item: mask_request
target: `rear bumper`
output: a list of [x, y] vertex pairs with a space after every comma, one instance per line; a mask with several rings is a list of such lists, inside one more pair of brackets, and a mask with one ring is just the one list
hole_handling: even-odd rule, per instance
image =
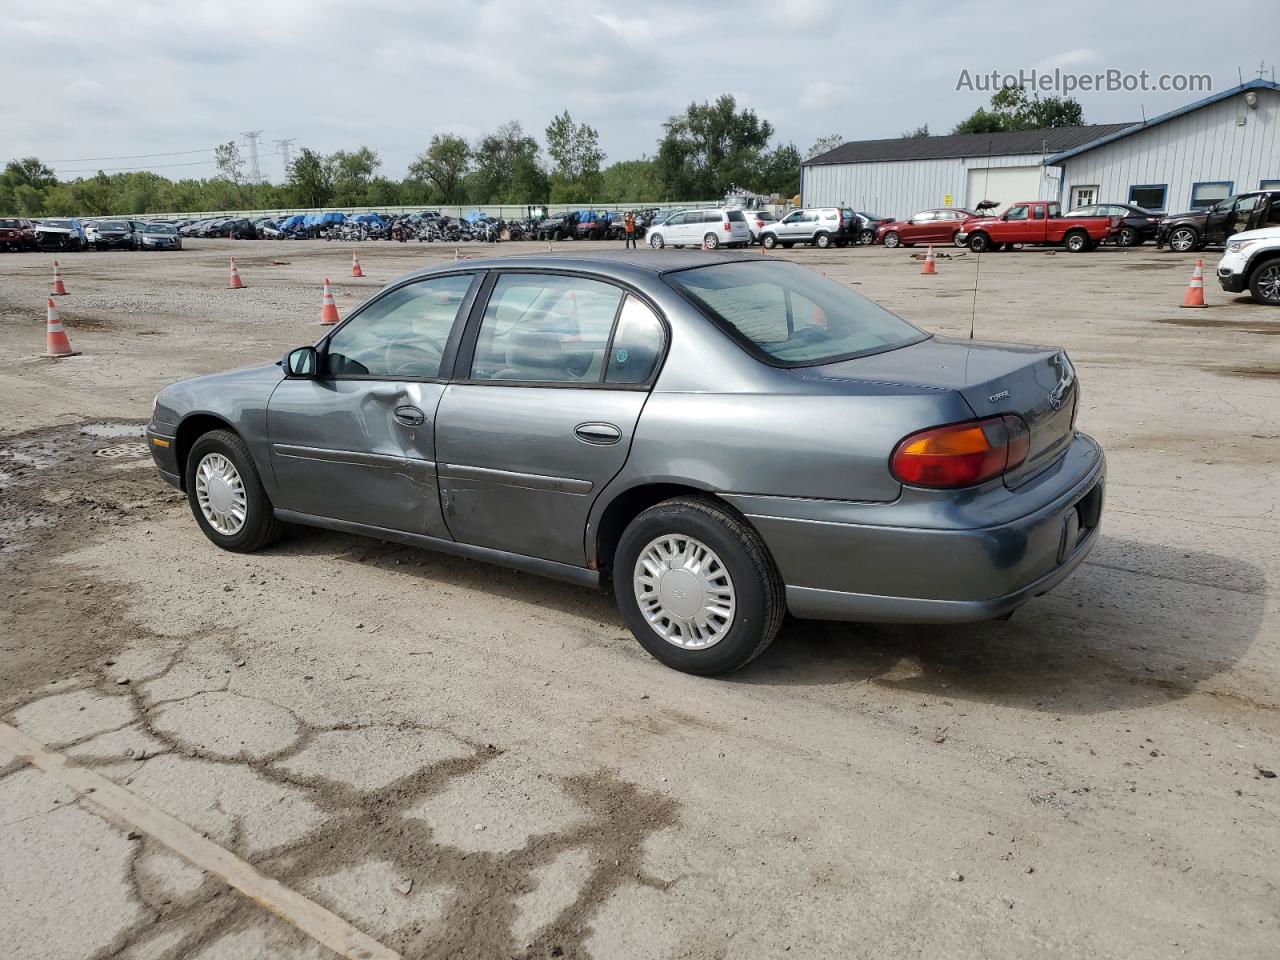
[[[769, 547], [785, 583], [789, 609], [797, 618], [902, 622], [971, 622], [1004, 616], [1029, 599], [1048, 591], [1070, 575], [1088, 555], [1098, 539], [1105, 482], [1105, 459], [1098, 445], [1081, 434], [1046, 478], [1033, 481], [1002, 497], [1009, 508], [1016, 506], [1017, 516], [994, 525], [965, 528], [942, 524], [937, 527], [883, 523], [845, 523], [824, 519], [806, 519], [791, 511], [787, 517], [747, 513]], [[894, 511], [897, 504], [883, 504], [862, 512]], [[815, 508], [813, 513], [832, 516], [831, 510]]]

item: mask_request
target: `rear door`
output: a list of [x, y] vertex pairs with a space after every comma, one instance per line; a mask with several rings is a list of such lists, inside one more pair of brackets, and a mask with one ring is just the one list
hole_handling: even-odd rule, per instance
[[278, 491], [276, 506], [304, 514], [437, 537], [449, 536], [440, 512], [435, 451], [435, 415], [445, 381], [443, 363], [454, 354], [462, 330], [458, 318], [480, 284], [478, 272], [445, 275], [406, 284], [386, 292], [337, 328], [320, 347], [321, 374], [316, 379], [286, 379], [277, 386], [268, 403], [267, 430]]
[[599, 279], [554, 271], [503, 271], [490, 280], [483, 310], [473, 311], [452, 382], [445, 388], [438, 412], [436, 436], [442, 504], [449, 532], [460, 542], [585, 567], [587, 516], [596, 497], [623, 465], [665, 343], [665, 328], [652, 306], [633, 292]]

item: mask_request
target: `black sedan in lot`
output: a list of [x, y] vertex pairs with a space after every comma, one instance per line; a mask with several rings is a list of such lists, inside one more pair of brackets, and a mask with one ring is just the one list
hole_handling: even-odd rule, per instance
[[1115, 244], [1122, 247], [1136, 246], [1146, 241], [1155, 239], [1159, 223], [1162, 218], [1160, 214], [1136, 206], [1124, 204], [1092, 204], [1067, 212], [1066, 217], [1120, 217], [1120, 224], [1113, 235]]
[[95, 250], [124, 249], [136, 249], [139, 245], [134, 225], [130, 220], [103, 220], [94, 224], [93, 235], [93, 246]]

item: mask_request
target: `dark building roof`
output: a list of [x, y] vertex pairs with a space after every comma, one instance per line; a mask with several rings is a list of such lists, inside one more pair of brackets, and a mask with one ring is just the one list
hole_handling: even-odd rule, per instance
[[1018, 155], [1045, 155], [1063, 152], [1113, 135], [1137, 125], [1133, 123], [1120, 123], [996, 133], [962, 134], [849, 142], [804, 162], [805, 166], [834, 164]]

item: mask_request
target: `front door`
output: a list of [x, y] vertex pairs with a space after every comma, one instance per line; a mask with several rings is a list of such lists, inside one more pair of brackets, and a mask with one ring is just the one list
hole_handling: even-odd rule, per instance
[[305, 514], [420, 534], [447, 536], [438, 498], [435, 456], [435, 416], [444, 387], [441, 366], [462, 305], [469, 300], [478, 275], [462, 273], [405, 284], [382, 295], [338, 328], [319, 349], [321, 369], [316, 379], [285, 379], [270, 397], [266, 424], [277, 487], [276, 507]]
[[643, 300], [610, 283], [576, 276], [513, 271], [498, 275], [477, 329], [469, 330], [459, 360], [459, 379], [446, 387], [438, 409], [436, 438], [441, 492], [446, 524], [457, 541], [579, 566], [587, 565], [587, 517], [595, 498], [622, 467], [663, 346], [663, 324]]

